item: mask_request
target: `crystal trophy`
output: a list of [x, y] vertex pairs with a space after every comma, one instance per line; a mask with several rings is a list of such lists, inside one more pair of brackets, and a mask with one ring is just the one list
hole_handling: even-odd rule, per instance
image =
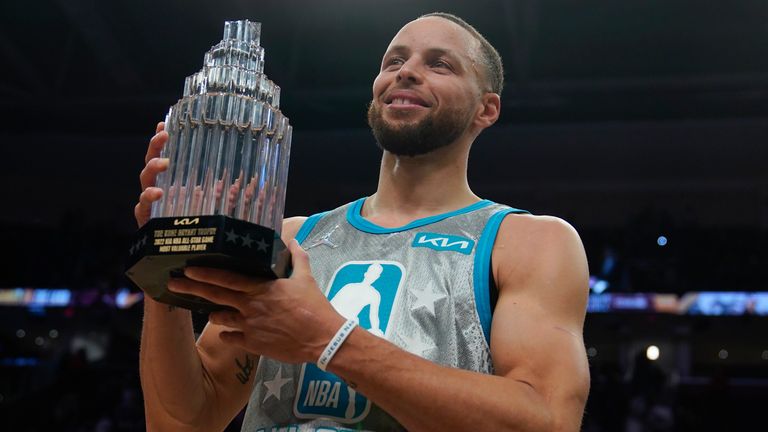
[[160, 155], [170, 160], [167, 170], [158, 176], [156, 185], [163, 190], [163, 197], [152, 205], [151, 218], [137, 233], [130, 251], [127, 275], [136, 286], [158, 301], [196, 311], [205, 312], [225, 308], [198, 297], [170, 292], [167, 288], [167, 280], [187, 266], [203, 266], [227, 269], [265, 278], [285, 277], [291, 257], [279, 234], [282, 224], [292, 128], [279, 109], [280, 89], [263, 72], [265, 51], [260, 45], [260, 23], [244, 20], [225, 22], [223, 40], [205, 53], [203, 69], [185, 79], [183, 96], [168, 112], [164, 126], [170, 137]]

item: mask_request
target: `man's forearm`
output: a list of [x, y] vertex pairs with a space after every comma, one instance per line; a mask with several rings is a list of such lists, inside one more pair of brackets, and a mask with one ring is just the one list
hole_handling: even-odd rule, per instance
[[336, 374], [398, 420], [407, 429], [412, 431], [461, 430], [554, 431], [552, 417], [543, 398], [525, 383], [508, 378], [483, 374], [441, 366], [406, 352], [391, 344], [360, 329], [356, 329], [350, 336], [330, 363], [328, 370]]
[[205, 405], [205, 387], [204, 371], [196, 348], [191, 315], [189, 311], [172, 307], [147, 298], [145, 302], [140, 355], [140, 372], [148, 426], [152, 424], [194, 424], [197, 416], [201, 414]]

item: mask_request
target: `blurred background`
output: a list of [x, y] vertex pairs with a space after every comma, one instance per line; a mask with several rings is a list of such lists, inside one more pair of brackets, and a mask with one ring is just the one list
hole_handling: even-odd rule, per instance
[[[477, 140], [470, 161], [470, 181], [477, 195], [537, 213], [567, 218], [581, 233], [589, 258], [592, 290], [585, 331], [593, 383], [583, 425], [585, 431], [691, 431], [764, 429], [768, 394], [768, 147], [768, 3], [761, 0], [628, 0], [406, 1], [402, 0], [256, 1], [44, 0], [0, 3], [0, 180], [4, 186], [0, 216], [0, 431], [141, 431], [145, 425], [137, 370], [142, 298], [123, 275], [146, 144], [169, 107], [181, 96], [184, 78], [201, 69], [203, 53], [220, 40], [224, 21], [245, 18], [261, 22], [267, 75], [283, 88], [281, 107], [295, 128], [285, 214], [307, 216], [374, 192], [380, 154], [364, 121], [370, 88], [386, 45], [401, 25], [425, 12], [446, 11], [465, 17], [498, 48], [506, 64], [506, 82], [500, 122]], [[228, 430], [239, 430], [237, 418]]]

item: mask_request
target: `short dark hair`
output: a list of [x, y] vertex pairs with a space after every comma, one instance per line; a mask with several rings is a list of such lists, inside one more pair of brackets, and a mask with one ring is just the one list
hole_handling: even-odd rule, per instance
[[481, 47], [480, 57], [484, 71], [485, 79], [489, 85], [491, 91], [500, 95], [503, 89], [504, 83], [504, 71], [501, 57], [495, 48], [488, 42], [486, 38], [471, 25], [461, 18], [453, 14], [442, 12], [433, 12], [419, 17], [419, 18], [434, 17], [442, 18], [450, 21], [458, 25], [470, 33], [479, 42]]

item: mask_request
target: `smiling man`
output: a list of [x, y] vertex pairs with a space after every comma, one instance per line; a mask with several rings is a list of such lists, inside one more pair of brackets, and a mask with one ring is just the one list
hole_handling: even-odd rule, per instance
[[[243, 431], [435, 430], [578, 431], [590, 385], [582, 334], [587, 295], [587, 266], [582, 245], [574, 229], [558, 218], [537, 216], [477, 197], [468, 186], [466, 173], [469, 150], [476, 137], [499, 118], [503, 73], [497, 51], [473, 28], [456, 16], [441, 13], [426, 15], [402, 27], [386, 50], [375, 82], [367, 120], [383, 153], [378, 186], [374, 195], [309, 218], [286, 218], [281, 235], [291, 248], [294, 269], [291, 278], [266, 282], [210, 268], [186, 268], [184, 278], [172, 280], [168, 288], [232, 306], [236, 311], [211, 313], [205, 330], [195, 342], [189, 313], [146, 300], [141, 357], [141, 374], [148, 430], [221, 431], [247, 402]], [[148, 219], [150, 206], [163, 192], [153, 186], [156, 175], [168, 165], [157, 156], [167, 138], [161, 124], [149, 147], [136, 216], [140, 226]]]

